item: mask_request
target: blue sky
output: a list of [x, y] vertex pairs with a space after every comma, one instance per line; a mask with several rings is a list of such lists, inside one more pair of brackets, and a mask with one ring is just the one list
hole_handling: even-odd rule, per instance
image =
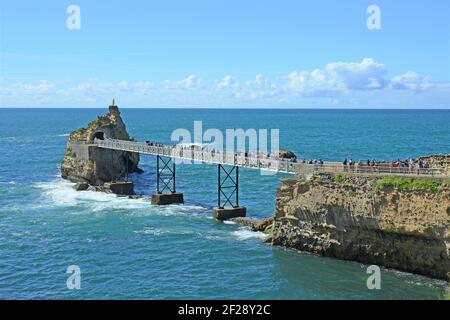
[[[308, 1], [274, 0], [244, 1], [240, 0], [90, 1], [81, 0], [63, 1], [42, 0], [38, 1], [0, 0], [1, 17], [0, 82], [0, 107], [103, 107], [114, 96], [122, 107], [238, 107], [445, 108], [450, 108], [450, 0], [380, 1], [347, 0], [343, 1], [321, 0]], [[81, 30], [70, 30], [66, 27], [67, 7], [73, 3], [81, 8]], [[381, 30], [368, 30], [366, 8], [373, 3], [381, 8]]]

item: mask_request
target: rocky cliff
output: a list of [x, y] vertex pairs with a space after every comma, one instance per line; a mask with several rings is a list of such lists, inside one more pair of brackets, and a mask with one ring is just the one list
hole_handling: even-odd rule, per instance
[[326, 256], [378, 265], [430, 276], [442, 279], [450, 280], [450, 182], [445, 180], [412, 179], [391, 177], [377, 178], [322, 174], [306, 180], [300, 178], [283, 180], [283, 185], [277, 191], [276, 208], [272, 233], [273, 244], [285, 246], [320, 254]]
[[446, 172], [449, 176], [450, 174], [450, 154], [446, 154], [448, 155], [435, 155], [418, 158], [421, 160], [425, 163], [427, 167], [434, 168], [443, 168], [445, 173]]
[[69, 136], [66, 149], [63, 160], [61, 164], [61, 175], [64, 179], [83, 184], [88, 184], [94, 186], [101, 186], [108, 182], [114, 181], [126, 175], [127, 167], [129, 173], [142, 171], [138, 168], [139, 158], [139, 154], [121, 151], [103, 149], [93, 146], [95, 140], [100, 139], [100, 140], [109, 138], [113, 139], [132, 140], [127, 132], [126, 127], [121, 117], [119, 109], [114, 103], [109, 108], [109, 112], [103, 116], [99, 116], [88, 124], [86, 128], [80, 128], [72, 132]]

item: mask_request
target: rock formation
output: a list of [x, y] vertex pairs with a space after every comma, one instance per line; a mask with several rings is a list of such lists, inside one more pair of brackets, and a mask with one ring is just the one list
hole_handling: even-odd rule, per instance
[[72, 132], [69, 136], [66, 149], [63, 160], [61, 164], [61, 175], [63, 178], [77, 183], [76, 189], [81, 190], [87, 189], [86, 185], [99, 187], [108, 182], [114, 181], [126, 175], [127, 167], [129, 173], [143, 171], [138, 168], [139, 158], [139, 154], [121, 151], [111, 150], [99, 148], [94, 145], [95, 140], [111, 139], [132, 140], [127, 132], [126, 127], [120, 115], [119, 109], [114, 103], [109, 108], [109, 112], [103, 116], [98, 116], [96, 120], [91, 121], [86, 128], [80, 128]]
[[[239, 217], [230, 219], [230, 220], [240, 225], [248, 227], [253, 231], [263, 232], [269, 235], [269, 237], [272, 233], [274, 219], [270, 217], [268, 218], [264, 218], [260, 220], [246, 217]], [[265, 241], [270, 242], [272, 241], [270, 237]]]
[[296, 154], [291, 151], [287, 150], [278, 150], [276, 153], [277, 157], [281, 158], [282, 159], [291, 159], [296, 158]]
[[381, 178], [320, 174], [309, 180], [301, 179], [282, 179], [283, 185], [277, 190], [276, 209], [272, 233], [273, 244], [285, 246], [346, 260], [353, 260], [397, 269], [443, 279], [450, 280], [450, 182], [445, 180], [412, 179], [389, 177]]
[[448, 155], [435, 155], [418, 158], [423, 161], [427, 167], [432, 168], [443, 168], [445, 173], [446, 172], [449, 176], [450, 174], [450, 154], [446, 154]]

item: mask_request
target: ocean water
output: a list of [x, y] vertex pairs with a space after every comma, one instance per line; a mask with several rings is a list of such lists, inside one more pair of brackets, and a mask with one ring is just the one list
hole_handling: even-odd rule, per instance
[[[366, 264], [336, 260], [268, 245], [262, 242], [264, 235], [230, 223], [221, 223], [211, 219], [211, 208], [216, 202], [216, 167], [209, 165], [180, 165], [177, 169], [177, 189], [184, 193], [186, 204], [182, 206], [152, 207], [147, 199], [133, 200], [95, 192], [75, 192], [70, 184], [59, 177], [59, 164], [63, 155], [68, 133], [103, 113], [105, 109], [0, 109], [0, 299], [182, 299], [440, 299], [446, 295], [448, 283], [420, 276], [382, 269], [382, 290], [367, 290]], [[346, 157], [357, 159], [397, 159], [429, 154], [450, 152], [450, 111], [276, 110], [147, 110], [121, 109], [123, 118], [131, 135], [138, 139], [169, 142], [173, 129], [184, 128], [193, 131], [193, 120], [203, 120], [203, 128], [280, 129], [280, 143], [282, 148], [293, 150], [299, 157], [341, 161]], [[262, 176], [256, 171], [241, 169], [240, 174], [240, 203], [246, 206], [250, 217], [272, 216], [276, 191], [281, 176]], [[140, 162], [145, 174], [132, 176], [140, 194], [151, 194], [155, 189], [155, 157], [144, 156]], [[78, 265], [81, 270], [81, 290], [69, 290], [66, 285], [68, 265]]]

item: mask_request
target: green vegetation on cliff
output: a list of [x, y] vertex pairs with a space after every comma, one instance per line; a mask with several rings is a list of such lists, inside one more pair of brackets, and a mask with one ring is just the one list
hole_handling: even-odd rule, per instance
[[99, 127], [104, 128], [109, 128], [111, 129], [115, 127], [115, 123], [105, 123], [107, 124], [103, 124]]
[[438, 192], [443, 183], [444, 182], [436, 180], [428, 179], [417, 179], [400, 177], [388, 176], [374, 181], [372, 185], [374, 189], [378, 190], [390, 187], [393, 187], [400, 190], [425, 190], [433, 192]]
[[346, 180], [345, 177], [341, 174], [336, 174], [334, 178], [336, 183], [343, 184], [347, 181]]

